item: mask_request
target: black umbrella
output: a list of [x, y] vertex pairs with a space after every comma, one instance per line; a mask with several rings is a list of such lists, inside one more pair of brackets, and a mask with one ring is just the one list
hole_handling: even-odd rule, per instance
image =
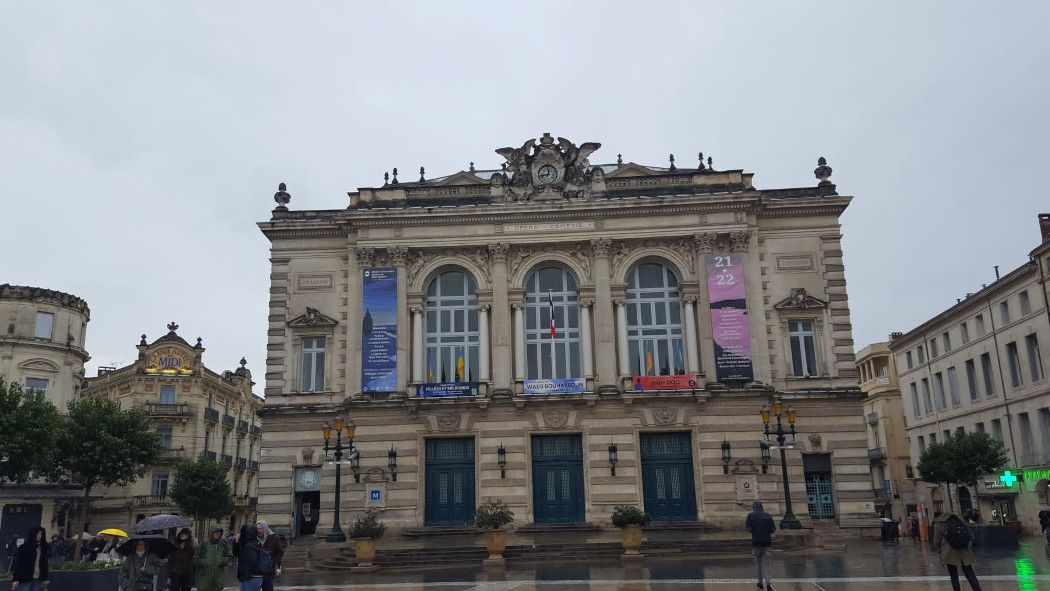
[[138, 542], [143, 540], [146, 544], [146, 552], [154, 554], [161, 558], [165, 558], [175, 550], [175, 545], [168, 540], [164, 536], [154, 535], [137, 535], [130, 538], [118, 548], [118, 553], [124, 556], [128, 556], [134, 552]]
[[160, 531], [175, 528], [189, 527], [192, 523], [176, 515], [163, 514], [148, 517], [139, 522], [135, 526], [135, 533], [142, 534], [155, 531]]

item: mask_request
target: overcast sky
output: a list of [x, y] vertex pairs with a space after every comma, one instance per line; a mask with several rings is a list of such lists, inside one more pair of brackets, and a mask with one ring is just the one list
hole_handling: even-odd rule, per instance
[[277, 182], [287, 181], [294, 209], [346, 207], [346, 190], [377, 185], [394, 165], [410, 180], [422, 164], [431, 176], [501, 162], [493, 150], [545, 133], [604, 144], [591, 162], [630, 160], [662, 166], [671, 152], [684, 167], [701, 151], [714, 157], [715, 167], [751, 170], [758, 188], [813, 186], [816, 157], [827, 156], [839, 193], [856, 196], [843, 218], [845, 258], [856, 348], [914, 326], [993, 279], [992, 265], [1015, 268], [1039, 241], [1036, 213], [1050, 210], [1050, 198], [1036, 177], [1047, 168], [1050, 121], [1050, 4], [1031, 2], [860, 3], [454, 2], [384, 3], [218, 2], [10, 2], [0, 1], [0, 281], [53, 288], [86, 298], [92, 311], [88, 332], [89, 366], [131, 363], [140, 333], [156, 339], [174, 319], [187, 340], [204, 337], [206, 365], [221, 372], [246, 356], [262, 391], [268, 293], [268, 243], [254, 224], [269, 217]]

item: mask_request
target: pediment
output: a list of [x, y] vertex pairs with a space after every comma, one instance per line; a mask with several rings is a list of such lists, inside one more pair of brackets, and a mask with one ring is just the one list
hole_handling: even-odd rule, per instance
[[804, 288], [793, 288], [788, 296], [773, 306], [778, 310], [801, 310], [822, 309], [827, 308], [828, 302], [815, 297], [808, 294]]
[[635, 177], [640, 176], [654, 176], [658, 173], [645, 166], [633, 162], [629, 162], [624, 164], [615, 170], [605, 175], [605, 178]]
[[316, 308], [307, 307], [305, 313], [287, 322], [290, 328], [330, 328], [337, 325], [338, 321], [320, 312]]
[[480, 178], [474, 173], [462, 170], [453, 174], [437, 183], [433, 185], [440, 186], [467, 185], [488, 185], [489, 182]]
[[40, 371], [52, 373], [56, 373], [60, 371], [59, 366], [49, 360], [41, 358], [34, 358], [21, 362], [18, 366], [19, 369], [26, 370]]

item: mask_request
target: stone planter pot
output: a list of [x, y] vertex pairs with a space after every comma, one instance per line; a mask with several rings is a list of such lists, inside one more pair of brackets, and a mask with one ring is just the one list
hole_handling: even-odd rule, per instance
[[621, 531], [622, 541], [626, 556], [636, 556], [640, 555], [640, 550], [642, 543], [642, 529], [640, 525], [628, 525], [623, 527]]
[[113, 569], [86, 571], [52, 571], [48, 572], [49, 591], [114, 591], [119, 585], [119, 569]]
[[502, 560], [506, 547], [507, 533], [505, 530], [497, 529], [495, 530], [491, 529], [484, 532], [486, 548], [489, 554], [489, 560]]
[[373, 565], [376, 553], [375, 540], [368, 538], [356, 539], [355, 550], [355, 555], [358, 561], [358, 566], [368, 567]]

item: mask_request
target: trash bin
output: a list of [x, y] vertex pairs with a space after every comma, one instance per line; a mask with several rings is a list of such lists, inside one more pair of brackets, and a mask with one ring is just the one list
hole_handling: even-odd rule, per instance
[[893, 521], [883, 521], [881, 527], [881, 539], [884, 541], [896, 541], [898, 537], [899, 532], [897, 523]]

